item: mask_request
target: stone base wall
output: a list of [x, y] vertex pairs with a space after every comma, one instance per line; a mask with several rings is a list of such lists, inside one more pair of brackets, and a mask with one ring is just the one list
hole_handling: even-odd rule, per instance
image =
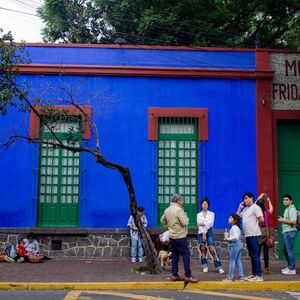
[[[72, 232], [72, 230], [52, 229], [54, 230], [31, 228], [29, 232], [33, 232], [40, 245], [41, 252], [49, 257], [56, 258], [117, 258], [128, 258], [130, 255], [130, 235], [128, 229], [106, 229], [76, 230]], [[26, 237], [26, 230], [22, 229], [17, 230], [7, 229], [5, 234], [5, 229], [0, 229], [0, 251], [2, 253], [8, 244], [16, 245], [19, 239]], [[215, 230], [214, 234], [217, 248], [221, 258], [228, 259], [229, 255], [229, 244], [223, 241], [223, 231]], [[196, 235], [196, 231], [190, 230], [188, 237], [190, 250], [192, 258], [198, 258], [199, 254]], [[276, 242], [275, 247], [270, 250], [270, 257], [274, 257], [278, 258], [278, 243]], [[152, 238], [155, 239], [162, 230], [160, 229], [148, 229]], [[244, 257], [248, 257], [248, 253], [244, 240]]]

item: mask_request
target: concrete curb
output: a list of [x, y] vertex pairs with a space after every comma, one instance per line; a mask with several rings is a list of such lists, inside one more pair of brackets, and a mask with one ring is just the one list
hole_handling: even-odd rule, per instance
[[[163, 290], [182, 290], [184, 286], [183, 282], [84, 282], [80, 283], [70, 282], [61, 283], [55, 282], [51, 283], [31, 282], [33, 283], [25, 282], [2, 282], [0, 285], [0, 290]], [[223, 282], [215, 282], [211, 281], [209, 282], [200, 282], [193, 284], [188, 284], [185, 289], [188, 290], [246, 290], [250, 291], [269, 290], [275, 291], [282, 290], [300, 290], [300, 281], [276, 281], [254, 282], [231, 282], [227, 283]]]

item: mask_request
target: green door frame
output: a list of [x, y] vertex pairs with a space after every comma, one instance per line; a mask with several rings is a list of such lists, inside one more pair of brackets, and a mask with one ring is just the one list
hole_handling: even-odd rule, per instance
[[[157, 221], [158, 227], [161, 227], [160, 218], [166, 208], [169, 206], [171, 195], [175, 193], [180, 193], [184, 199], [184, 208], [188, 215], [191, 227], [196, 226], [197, 205], [198, 193], [198, 118], [188, 118], [165, 117], [159, 118], [158, 127], [158, 160], [157, 193], [158, 204], [157, 207]], [[161, 131], [162, 125], [169, 125], [177, 127], [173, 133]], [[193, 128], [192, 132], [186, 133], [180, 132], [180, 126], [184, 126], [185, 124]]]
[[[43, 142], [40, 146], [39, 173], [38, 207], [37, 220], [37, 225], [41, 227], [79, 227], [79, 222], [80, 168], [80, 153], [71, 151], [57, 147], [55, 148], [51, 145]], [[73, 117], [67, 120], [68, 123], [74, 123], [74, 127], [71, 131], [59, 132], [55, 133], [64, 143], [76, 146], [81, 146], [81, 124], [80, 117]], [[40, 139], [45, 142], [50, 141], [55, 142], [54, 136], [42, 124], [40, 132]], [[78, 130], [73, 131], [76, 126], [78, 126]]]

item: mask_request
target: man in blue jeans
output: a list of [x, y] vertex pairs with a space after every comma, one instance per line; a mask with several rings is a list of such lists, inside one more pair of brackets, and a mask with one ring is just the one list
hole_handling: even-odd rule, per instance
[[282, 224], [283, 248], [283, 252], [285, 256], [288, 265], [286, 269], [282, 269], [282, 274], [287, 275], [296, 275], [295, 261], [294, 242], [297, 234], [297, 230], [295, 225], [297, 221], [297, 211], [295, 207], [292, 202], [292, 196], [288, 194], [283, 196], [283, 202], [285, 209], [283, 217], [278, 217], [278, 222]]
[[[170, 281], [182, 281], [194, 283], [198, 282], [198, 280], [192, 277], [190, 266], [190, 255], [188, 246], [187, 235], [188, 229], [189, 219], [185, 213], [182, 208], [183, 204], [182, 196], [178, 194], [174, 194], [171, 198], [171, 204], [165, 211], [161, 219], [161, 223], [167, 226], [170, 233], [170, 241], [172, 249], [172, 272], [173, 276]], [[180, 254], [182, 256], [184, 267], [185, 273], [185, 277], [179, 276], [178, 271], [178, 263]]]
[[242, 217], [244, 234], [246, 238], [246, 242], [249, 254], [251, 261], [252, 271], [252, 275], [245, 278], [248, 281], [263, 281], [259, 251], [259, 241], [261, 234], [259, 223], [264, 222], [263, 213], [260, 207], [254, 203], [254, 197], [252, 193], [248, 192], [243, 195], [243, 201], [241, 202], [237, 211], [237, 214]]

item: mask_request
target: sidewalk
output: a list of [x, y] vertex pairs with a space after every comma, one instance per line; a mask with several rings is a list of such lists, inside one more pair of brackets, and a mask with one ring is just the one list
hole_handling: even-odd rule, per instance
[[[170, 272], [159, 274], [149, 274], [132, 272], [132, 268], [146, 265], [143, 263], [131, 263], [129, 259], [112, 259], [108, 260], [98, 259], [69, 259], [65, 260], [61, 259], [52, 259], [39, 264], [23, 263], [0, 263], [0, 289], [62, 289], [66, 288], [77, 289], [139, 289], [182, 288], [183, 282], [169, 282]], [[192, 260], [191, 264], [193, 276], [198, 278], [200, 282], [196, 284], [189, 284], [189, 288], [214, 289], [264, 289], [281, 290], [289, 289], [300, 290], [300, 272], [298, 267], [298, 275], [281, 275], [281, 269], [285, 267], [285, 263], [277, 260], [270, 261], [270, 264], [272, 273], [264, 275], [264, 282], [259, 282], [255, 283], [245, 282], [223, 283], [222, 279], [226, 277], [226, 273], [228, 269], [228, 261], [223, 261], [223, 265], [225, 272], [224, 276], [213, 271], [212, 264], [209, 264], [210, 269], [209, 273], [202, 273], [199, 264], [198, 260]], [[243, 264], [245, 276], [250, 275], [250, 260], [244, 260]], [[179, 267], [182, 276], [183, 274], [183, 267], [181, 261]]]

